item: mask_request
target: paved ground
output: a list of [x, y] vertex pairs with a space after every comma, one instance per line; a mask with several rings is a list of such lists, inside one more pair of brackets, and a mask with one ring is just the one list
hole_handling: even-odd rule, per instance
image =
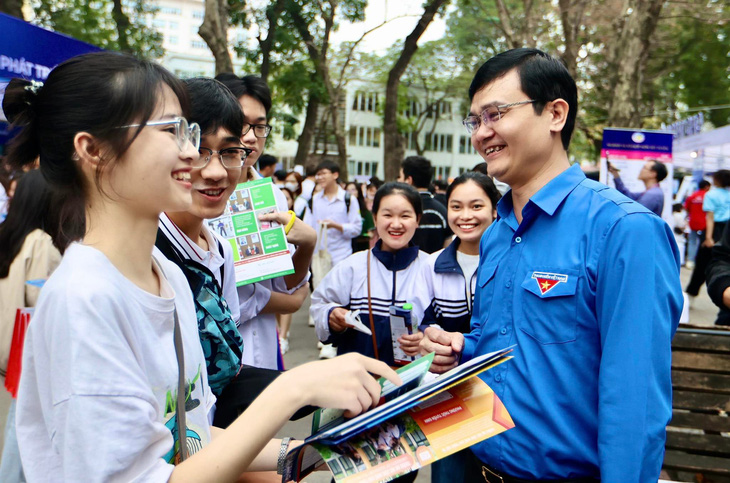
[[[290, 340], [290, 350], [285, 356], [285, 363], [287, 368], [292, 368], [298, 365], [317, 359], [318, 353], [316, 346], [317, 341], [313, 328], [307, 327], [307, 319], [308, 303], [293, 317]], [[689, 322], [696, 325], [713, 325], [717, 311], [717, 309], [710, 300], [704, 288], [693, 303], [693, 307], [689, 312]], [[287, 435], [302, 439], [311, 433], [311, 416], [300, 421], [288, 423], [279, 434], [283, 436]], [[6, 391], [0, 389], [0, 427], [3, 431], [10, 398]], [[330, 481], [329, 475], [322, 473], [307, 478], [308, 483], [325, 483]], [[428, 467], [420, 471], [416, 483], [425, 483], [430, 481], [430, 472]], [[683, 286], [687, 284], [691, 274], [689, 270], [683, 268], [681, 274]], [[0, 440], [0, 449], [3, 444]]]

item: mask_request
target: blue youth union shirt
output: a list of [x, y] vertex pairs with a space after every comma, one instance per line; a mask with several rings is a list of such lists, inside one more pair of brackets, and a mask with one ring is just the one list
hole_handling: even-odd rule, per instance
[[482, 237], [471, 333], [466, 335], [463, 359], [517, 344], [513, 359], [481, 375], [503, 401], [517, 427], [471, 447], [483, 463], [520, 479], [551, 479], [585, 477], [600, 478], [602, 482], [657, 481], [663, 459], [666, 425], [671, 417], [671, 340], [678, 324], [682, 306], [678, 252], [672, 231], [661, 218], [609, 187], [587, 179], [576, 164], [552, 180], [529, 200], [523, 211], [523, 223], [517, 224], [510, 193], [498, 203], [498, 219]]

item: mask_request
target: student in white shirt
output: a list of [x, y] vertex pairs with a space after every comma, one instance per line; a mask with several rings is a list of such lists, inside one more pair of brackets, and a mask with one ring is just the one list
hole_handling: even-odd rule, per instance
[[322, 191], [312, 196], [311, 213], [305, 214], [304, 221], [318, 231], [321, 224], [327, 224], [327, 247], [320, 246], [319, 239], [315, 252], [325, 248], [330, 253], [333, 267], [352, 254], [352, 239], [360, 235], [362, 228], [362, 219], [360, 215], [357, 199], [350, 199], [346, 192], [338, 183], [340, 168], [334, 161], [325, 160], [318, 165], [316, 177], [318, 184], [322, 186]]
[[[308, 294], [309, 269], [314, 245], [301, 243], [293, 256], [295, 273], [287, 276], [237, 287], [240, 305], [239, 330], [245, 345], [249, 350], [244, 350], [244, 363], [255, 367], [273, 369], [283, 369], [275, 314], [288, 314], [296, 312], [301, 306]], [[240, 77], [226, 72], [215, 77], [227, 86], [238, 100], [244, 115], [244, 123], [241, 143], [252, 151], [246, 159], [239, 183], [262, 178], [253, 167], [265, 149], [266, 140], [271, 130], [268, 120], [268, 114], [272, 104], [270, 91], [265, 81], [259, 77], [251, 75]], [[290, 218], [285, 197], [279, 188], [274, 186], [274, 194], [279, 212], [266, 218], [286, 225]], [[295, 220], [295, 227], [299, 226], [301, 220]]]
[[[66, 195], [64, 209], [86, 211], [86, 231], [82, 242], [70, 245], [60, 265], [43, 288], [26, 337], [17, 410], [17, 435], [24, 469], [29, 482], [56, 479], [62, 481], [235, 481], [245, 469], [274, 468], [281, 444], [272, 438], [296, 408], [307, 404], [346, 408], [355, 414], [377, 402], [380, 388], [368, 371], [399, 381], [396, 374], [376, 361], [354, 357], [299, 367], [278, 377], [226, 431], [214, 430], [207, 419], [215, 399], [209, 389], [189, 286], [178, 267], [152, 252], [161, 211], [187, 211], [191, 202], [190, 164], [198, 158], [199, 131], [182, 117], [188, 109], [184, 85], [161, 66], [121, 54], [102, 52], [72, 58], [52, 70], [44, 86], [13, 78], [5, 91], [3, 109], [22, 129], [11, 145], [9, 159], [16, 168], [29, 164], [40, 154], [40, 169], [51, 184]], [[188, 459], [180, 464], [176, 410], [179, 373], [183, 375]], [[185, 360], [178, 370], [177, 353]]]

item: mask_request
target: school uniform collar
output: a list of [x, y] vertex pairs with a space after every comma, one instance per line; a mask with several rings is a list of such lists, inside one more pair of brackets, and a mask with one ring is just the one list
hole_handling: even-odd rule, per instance
[[457, 257], [457, 253], [460, 242], [460, 238], [455, 237], [451, 243], [445, 248], [441, 252], [436, 259], [434, 266], [434, 272], [439, 273], [459, 273], [464, 274], [458, 262]]
[[[527, 205], [534, 204], [549, 216], [554, 215], [558, 208], [571, 192], [581, 183], [587, 178], [577, 163], [576, 163], [555, 177], [531, 197]], [[510, 190], [498, 203], [497, 207], [498, 217], [506, 219], [513, 213], [512, 190]]]
[[394, 253], [383, 251], [381, 247], [382, 245], [382, 240], [378, 240], [372, 250], [372, 254], [390, 271], [399, 271], [408, 267], [418, 256], [419, 252], [419, 248], [411, 243], [408, 247], [402, 249]]
[[202, 234], [209, 246], [209, 251], [204, 250], [192, 240], [170, 219], [166, 213], [161, 213], [159, 218], [161, 227], [165, 235], [184, 256], [189, 259], [200, 263], [205, 261], [210, 257], [211, 265], [217, 269], [224, 261], [218, 250], [218, 241], [208, 228], [204, 222], [201, 228]]
[[330, 200], [330, 198], [325, 197], [324, 189], [315, 195], [314, 194], [314, 198], [322, 198], [326, 201], [332, 203], [336, 201], [343, 201], [344, 203], [345, 197], [345, 190], [339, 186], [338, 185], [338, 190], [333, 200]]

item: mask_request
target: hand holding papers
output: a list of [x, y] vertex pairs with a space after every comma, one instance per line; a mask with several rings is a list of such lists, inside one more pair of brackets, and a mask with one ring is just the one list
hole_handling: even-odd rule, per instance
[[298, 481], [325, 461], [338, 482], [365, 482], [386, 481], [419, 468], [514, 427], [514, 423], [500, 400], [482, 380], [474, 376], [510, 359], [511, 347], [478, 357], [438, 377], [429, 379], [426, 375], [434, 355], [430, 354], [398, 370], [404, 385], [397, 387], [382, 381], [382, 401], [379, 406], [348, 421], [334, 410], [322, 410], [316, 414], [313, 428], [315, 433], [305, 440], [305, 444], [289, 452], [285, 463], [284, 480]]
[[354, 329], [364, 333], [368, 335], [372, 335], [371, 329], [363, 324], [359, 316], [360, 314], [360, 310], [353, 311], [348, 311], [345, 316], [345, 322], [350, 325]]

